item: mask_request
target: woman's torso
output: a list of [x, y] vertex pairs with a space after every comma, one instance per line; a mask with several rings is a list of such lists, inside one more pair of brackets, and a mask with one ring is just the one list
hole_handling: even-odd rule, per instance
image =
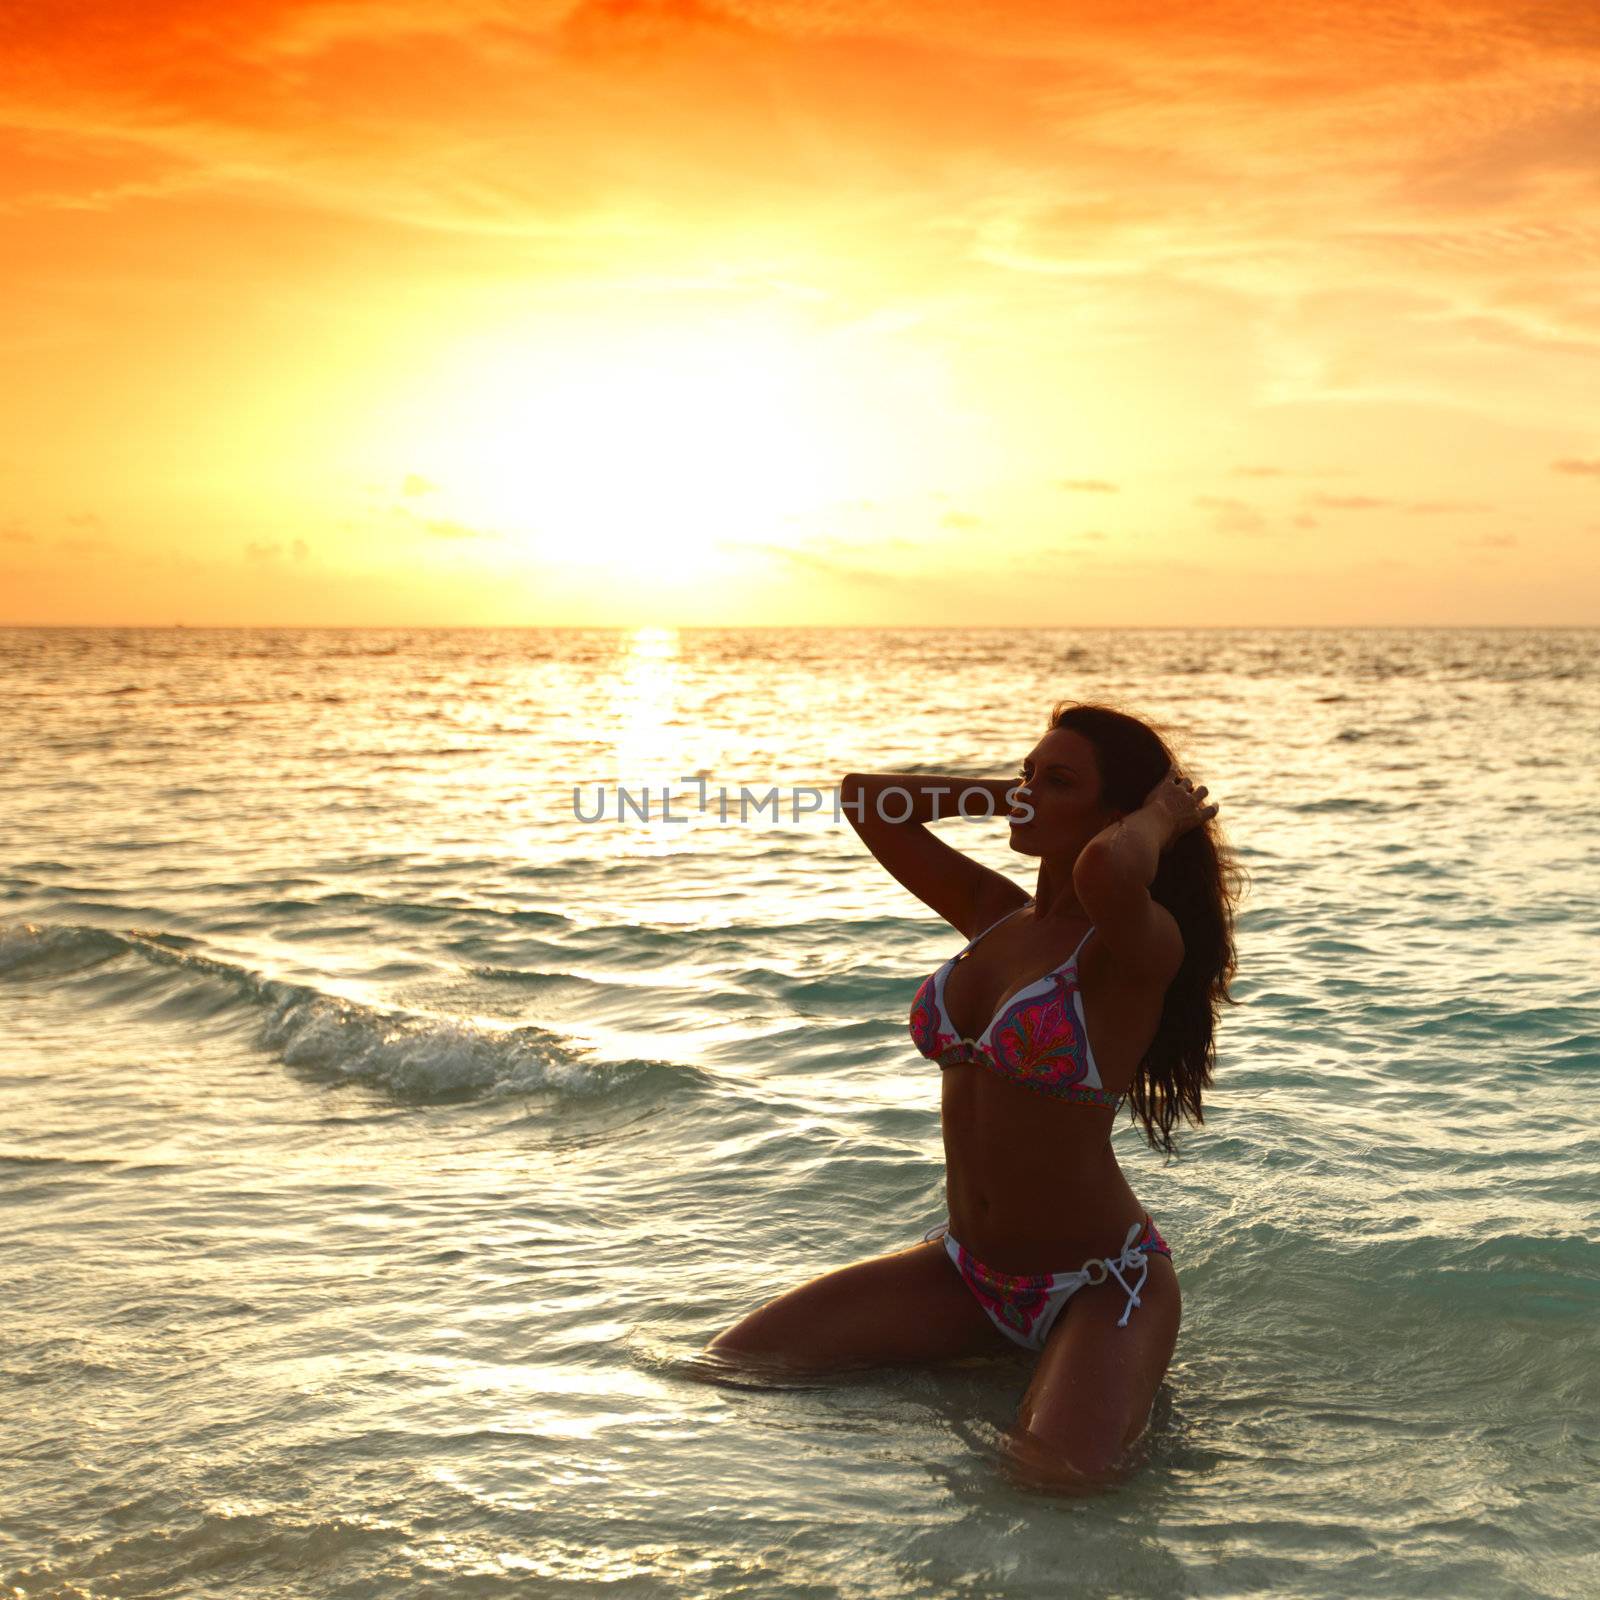
[[[946, 1186], [951, 1230], [974, 1254], [1001, 1271], [1055, 1270], [1120, 1245], [1130, 1223], [1143, 1218], [1144, 1210], [1116, 1162], [1110, 1140], [1117, 1112], [1106, 1106], [1066, 1100], [1005, 1078], [982, 1062], [969, 1061], [942, 1068], [941, 1117], [947, 1164]], [[993, 929], [946, 972], [942, 997], [948, 1021], [964, 1036], [975, 1038], [1003, 1005], [1048, 969], [1066, 961], [1092, 926], [1084, 917], [1045, 931], [1033, 921], [1029, 905]], [[1162, 995], [1147, 982], [1130, 981], [1092, 935], [1066, 973], [1076, 981], [1090, 1050], [1104, 1088], [1119, 1094], [1126, 1091], [1159, 1023]]]

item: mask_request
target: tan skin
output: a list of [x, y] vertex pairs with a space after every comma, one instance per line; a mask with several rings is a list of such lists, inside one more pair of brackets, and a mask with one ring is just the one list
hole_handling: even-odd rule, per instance
[[[1091, 1047], [1106, 1088], [1125, 1093], [1157, 1026], [1165, 990], [1182, 960], [1182, 939], [1172, 915], [1151, 900], [1139, 876], [1174, 839], [1218, 812], [1181, 774], [1168, 773], [1130, 818], [1102, 803], [1095, 747], [1074, 729], [1054, 729], [1042, 738], [1022, 764], [1020, 789], [985, 782], [991, 794], [1016, 798], [1010, 848], [1039, 861], [1035, 895], [950, 848], [920, 825], [857, 827], [882, 863], [970, 938], [1007, 917], [953, 966], [944, 995], [949, 1018], [965, 1037], [976, 1037], [1013, 994], [1065, 961], [1093, 924], [1079, 959], [1079, 981]], [[1114, 1158], [1111, 1109], [1051, 1099], [969, 1062], [943, 1071], [941, 1107], [950, 1231], [981, 1260], [1004, 1272], [1048, 1272], [1119, 1252], [1130, 1225], [1147, 1215]], [[1075, 1292], [1050, 1331], [1006, 1442], [1006, 1465], [1019, 1482], [1060, 1492], [1085, 1492], [1114, 1481], [1148, 1422], [1152, 1402], [1173, 1353], [1181, 1317], [1178, 1277], [1168, 1257], [1150, 1254], [1148, 1275], [1128, 1325], [1116, 1325], [1127, 1301], [1114, 1279]], [[704, 1355], [714, 1361], [812, 1371], [1021, 1352], [989, 1322], [936, 1239], [826, 1273], [758, 1308], [712, 1341]]]

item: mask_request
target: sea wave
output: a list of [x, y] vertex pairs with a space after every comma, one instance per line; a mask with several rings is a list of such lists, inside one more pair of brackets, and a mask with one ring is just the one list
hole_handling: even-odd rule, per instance
[[204, 1018], [233, 1007], [254, 1021], [255, 1043], [298, 1071], [374, 1084], [402, 1099], [431, 1102], [469, 1097], [553, 1091], [576, 1097], [628, 1100], [665, 1097], [709, 1083], [708, 1075], [687, 1064], [641, 1060], [596, 1062], [570, 1040], [535, 1024], [508, 1024], [375, 1006], [321, 991], [312, 985], [276, 979], [198, 952], [196, 940], [158, 930], [114, 930], [87, 924], [0, 925], [0, 980], [81, 978], [117, 961], [131, 966], [134, 982], [116, 987], [111, 1003], [154, 1002], [165, 1016]]

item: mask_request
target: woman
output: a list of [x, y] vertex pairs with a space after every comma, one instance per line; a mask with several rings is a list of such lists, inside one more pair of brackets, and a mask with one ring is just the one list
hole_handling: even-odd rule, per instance
[[[1169, 1249], [1120, 1169], [1109, 1141], [1125, 1097], [1152, 1145], [1170, 1154], [1178, 1114], [1202, 1121], [1201, 1091], [1210, 1084], [1216, 1012], [1233, 972], [1232, 915], [1236, 874], [1209, 825], [1219, 808], [1174, 769], [1168, 746], [1148, 724], [1104, 706], [1060, 703], [1020, 770], [1020, 783], [935, 777], [847, 775], [840, 799], [874, 856], [900, 882], [969, 938], [966, 946], [921, 984], [911, 1010], [911, 1033], [920, 1053], [941, 1065], [948, 1221], [915, 1246], [827, 1273], [758, 1308], [710, 1343], [709, 1356], [817, 1368], [942, 1360], [1024, 1347], [1039, 1357], [1008, 1441], [1008, 1463], [1027, 1477], [1061, 1486], [1111, 1478], [1145, 1428], [1178, 1334], [1182, 1297]], [[976, 793], [1009, 803], [1010, 848], [1040, 861], [1034, 895], [936, 838], [927, 822], [976, 808]]]

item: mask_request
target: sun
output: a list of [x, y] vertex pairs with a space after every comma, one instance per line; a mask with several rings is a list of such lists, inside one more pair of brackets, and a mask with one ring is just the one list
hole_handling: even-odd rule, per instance
[[605, 335], [589, 327], [573, 337], [477, 338], [455, 344], [426, 376], [405, 425], [392, 429], [384, 452], [438, 487], [438, 506], [455, 521], [497, 535], [532, 560], [673, 584], [708, 581], [732, 569], [740, 547], [790, 538], [797, 521], [854, 495], [892, 446], [881, 425], [852, 407], [848, 380], [830, 361], [826, 342], [785, 326], [744, 321], [635, 327]]

